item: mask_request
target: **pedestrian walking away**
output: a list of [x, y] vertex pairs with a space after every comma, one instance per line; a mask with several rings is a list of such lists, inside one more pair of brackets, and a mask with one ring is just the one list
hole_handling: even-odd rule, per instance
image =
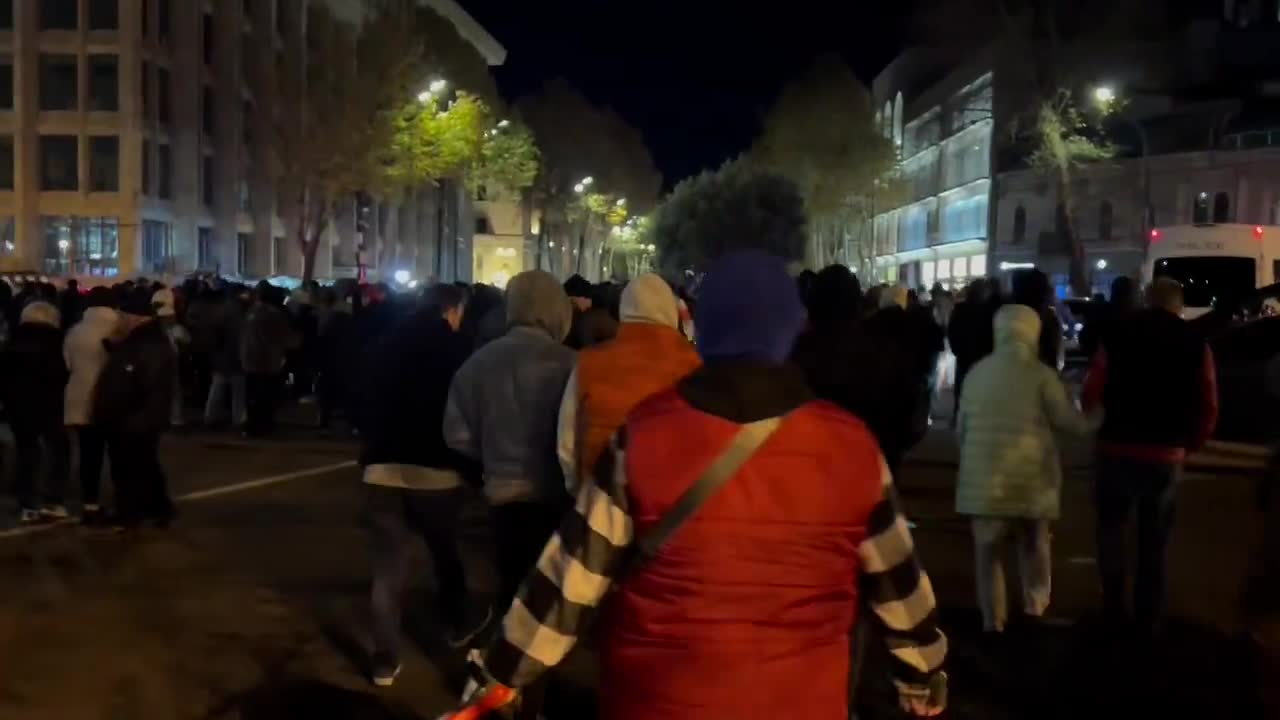
[[958, 416], [957, 435], [961, 450], [956, 495], [956, 512], [971, 518], [977, 595], [985, 632], [1003, 632], [1008, 619], [1003, 558], [1005, 543], [1012, 540], [1017, 550], [1021, 579], [1023, 612], [1030, 617], [1041, 617], [1049, 607], [1051, 587], [1050, 523], [1059, 517], [1063, 468], [1054, 433], [1083, 436], [1095, 430], [1098, 422], [1089, 420], [1076, 408], [1056, 372], [1038, 360], [1041, 324], [1040, 314], [1025, 305], [1005, 305], [993, 316], [995, 350], [971, 369]]
[[121, 317], [114, 307], [116, 297], [107, 287], [96, 287], [87, 294], [82, 319], [71, 328], [64, 343], [63, 353], [69, 377], [65, 393], [64, 422], [74, 431], [77, 440], [83, 521], [87, 524], [96, 524], [104, 519], [101, 503], [101, 478], [106, 452], [106, 430], [93, 422], [94, 414], [93, 402], [95, 388], [108, 356], [105, 344], [115, 333]]
[[1085, 408], [1102, 407], [1105, 418], [1099, 433], [1096, 493], [1098, 563], [1107, 617], [1118, 624], [1130, 616], [1124, 595], [1127, 572], [1125, 530], [1136, 511], [1137, 551], [1132, 612], [1140, 631], [1155, 631], [1163, 610], [1167, 545], [1172, 532], [1177, 489], [1187, 454], [1201, 447], [1212, 434], [1219, 413], [1213, 354], [1199, 334], [1182, 320], [1183, 300], [1182, 286], [1171, 278], [1157, 278], [1150, 288], [1147, 309], [1130, 314], [1115, 327], [1093, 359], [1084, 389]]
[[19, 324], [0, 360], [0, 386], [16, 446], [16, 492], [20, 509], [19, 521], [25, 524], [50, 519], [64, 519], [69, 516], [64, 502], [69, 470], [69, 443], [64, 425], [64, 394], [69, 373], [63, 359], [63, 339], [59, 309], [43, 300], [28, 303], [21, 313]]
[[443, 433], [444, 410], [452, 378], [471, 352], [471, 342], [459, 332], [464, 311], [465, 292], [452, 285], [438, 285], [430, 291], [426, 305], [388, 332], [369, 352], [359, 416], [362, 446], [360, 459], [367, 496], [373, 555], [372, 599], [374, 648], [371, 664], [372, 681], [382, 687], [393, 683], [401, 668], [401, 603], [410, 572], [410, 545], [416, 537], [426, 542], [435, 569], [438, 609], [451, 646], [464, 647], [488, 622], [488, 608], [475, 612], [476, 601], [469, 589], [458, 546], [458, 531], [464, 496], [464, 479], [478, 480], [478, 464], [445, 445]]
[[805, 319], [799, 293], [781, 261], [759, 252], [725, 256], [707, 273], [696, 311], [698, 351], [706, 364], [669, 389], [638, 404], [578, 492], [577, 501], [519, 592], [488, 651], [472, 655], [473, 672], [485, 682], [467, 699], [468, 708], [514, 702], [569, 653], [606, 597], [612, 596], [602, 615], [600, 717], [611, 720], [753, 717], [848, 717], [850, 643], [861, 593], [878, 618], [893, 661], [902, 706], [915, 715], [934, 715], [942, 711], [946, 640], [938, 630], [931, 584], [919, 565], [907, 524], [896, 509], [891, 479], [874, 438], [861, 422], [837, 407], [813, 397], [800, 370], [786, 362]]

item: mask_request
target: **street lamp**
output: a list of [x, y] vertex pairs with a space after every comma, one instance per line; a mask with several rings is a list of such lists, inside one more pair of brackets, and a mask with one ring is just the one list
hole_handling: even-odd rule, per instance
[[1148, 235], [1152, 223], [1151, 183], [1149, 161], [1149, 144], [1146, 131], [1141, 122], [1135, 118], [1122, 111], [1114, 112], [1117, 96], [1114, 88], [1108, 85], [1099, 85], [1093, 89], [1093, 97], [1104, 115], [1113, 115], [1132, 126], [1138, 133], [1141, 168], [1143, 200], [1143, 214], [1142, 223], [1144, 236]]
[[1102, 85], [1095, 88], [1093, 93], [1095, 101], [1102, 105], [1106, 105], [1114, 101], [1116, 96], [1113, 88], [1106, 85]]
[[396, 282], [403, 285], [408, 283], [411, 278], [409, 271], [401, 269], [394, 272], [394, 278]]
[[580, 194], [585, 191], [585, 186], [583, 183], [579, 183], [574, 186], [574, 192]]
[[616, 206], [621, 207], [625, 207], [626, 205], [626, 200], [625, 198], [621, 198], [616, 201]]
[[510, 124], [510, 120], [504, 119], [497, 123], [497, 128], [507, 128]]
[[580, 183], [585, 186], [589, 186], [594, 183], [594, 178], [591, 176], [586, 176]]
[[1101, 271], [1106, 269], [1108, 267], [1108, 263], [1106, 259], [1099, 259], [1096, 263], [1096, 268]]
[[443, 79], [438, 79], [431, 82], [428, 87], [429, 92], [435, 94], [439, 94], [448, 88], [448, 82]]
[[433, 94], [429, 91], [424, 91], [419, 93], [417, 97], [418, 101], [422, 103], [426, 103], [433, 99]]

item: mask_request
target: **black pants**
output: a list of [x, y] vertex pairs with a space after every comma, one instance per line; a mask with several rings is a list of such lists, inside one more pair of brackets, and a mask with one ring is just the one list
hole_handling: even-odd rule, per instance
[[[15, 442], [16, 454], [16, 494], [21, 508], [25, 510], [38, 509], [41, 504], [63, 505], [66, 486], [69, 475], [69, 443], [65, 428], [59, 424], [51, 427], [31, 427], [16, 425], [12, 428]], [[45, 472], [43, 487], [38, 487], [42, 468]]]
[[1106, 612], [1114, 619], [1125, 615], [1126, 550], [1125, 531], [1135, 508], [1137, 523], [1137, 553], [1134, 583], [1134, 615], [1139, 624], [1150, 625], [1157, 621], [1163, 608], [1166, 577], [1166, 551], [1174, 520], [1176, 490], [1182, 471], [1181, 464], [1160, 464], [1102, 456], [1098, 462], [1098, 476], [1095, 491], [1097, 518], [1098, 567], [1100, 571]]
[[271, 433], [275, 428], [275, 416], [281, 378], [279, 374], [249, 373], [246, 376], [247, 416], [245, 430], [251, 435], [263, 435]]
[[96, 426], [79, 426], [77, 430], [79, 453], [79, 477], [81, 488], [81, 502], [86, 505], [100, 505], [100, 497], [101, 477], [106, 449], [106, 436], [104, 431]]
[[116, 491], [116, 514], [119, 523], [126, 525], [135, 525], [144, 520], [167, 522], [172, 519], [174, 510], [168, 491], [167, 480], [158, 457], [159, 433], [116, 433], [109, 436], [108, 447], [112, 478]]
[[499, 577], [499, 591], [495, 601], [496, 612], [501, 616], [510, 606], [519, 588], [536, 564], [547, 542], [559, 526], [563, 508], [558, 505], [529, 502], [517, 502], [493, 506], [492, 511], [496, 545], [496, 558]]
[[402, 597], [410, 575], [410, 544], [416, 538], [421, 538], [430, 552], [436, 575], [439, 606], [444, 624], [459, 629], [465, 622], [469, 594], [457, 540], [463, 497], [461, 490], [420, 491], [368, 485], [367, 497], [373, 556], [373, 580], [371, 594], [373, 614], [375, 653], [399, 657]]

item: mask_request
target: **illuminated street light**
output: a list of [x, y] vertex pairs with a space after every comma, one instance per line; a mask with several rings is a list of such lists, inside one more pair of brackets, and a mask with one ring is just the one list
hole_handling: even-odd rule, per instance
[[436, 94], [444, 92], [448, 86], [448, 82], [443, 79], [438, 79], [431, 82], [428, 87], [429, 92]]
[[498, 122], [497, 125], [498, 128], [505, 128], [510, 125], [510, 121], [505, 119]]
[[1107, 105], [1115, 100], [1116, 96], [1113, 88], [1107, 85], [1103, 85], [1095, 88], [1093, 93], [1095, 101], [1102, 105]]
[[63, 251], [67, 250], [70, 246], [70, 242], [66, 239], [58, 240], [58, 247]]
[[1106, 259], [1099, 259], [1096, 263], [1096, 268], [1101, 271], [1107, 268], [1108, 264]]
[[417, 280], [412, 280], [406, 285], [410, 289], [416, 289], [419, 283]]
[[583, 183], [579, 183], [574, 186], [574, 192], [580, 194], [585, 191], [585, 186]]
[[594, 183], [594, 178], [591, 176], [586, 176], [580, 183], [585, 186], [589, 186]]
[[617, 200], [616, 205], [619, 207], [624, 207], [626, 204], [626, 200], [625, 198], [621, 198]]
[[401, 284], [407, 284], [411, 278], [409, 271], [401, 269], [394, 272], [394, 279]]

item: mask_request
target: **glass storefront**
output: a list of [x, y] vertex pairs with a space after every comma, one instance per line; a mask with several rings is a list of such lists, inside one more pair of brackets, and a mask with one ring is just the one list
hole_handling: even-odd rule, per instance
[[119, 266], [119, 225], [116, 217], [41, 216], [42, 235], [44, 239], [43, 272], [53, 275], [81, 275], [116, 276]]

